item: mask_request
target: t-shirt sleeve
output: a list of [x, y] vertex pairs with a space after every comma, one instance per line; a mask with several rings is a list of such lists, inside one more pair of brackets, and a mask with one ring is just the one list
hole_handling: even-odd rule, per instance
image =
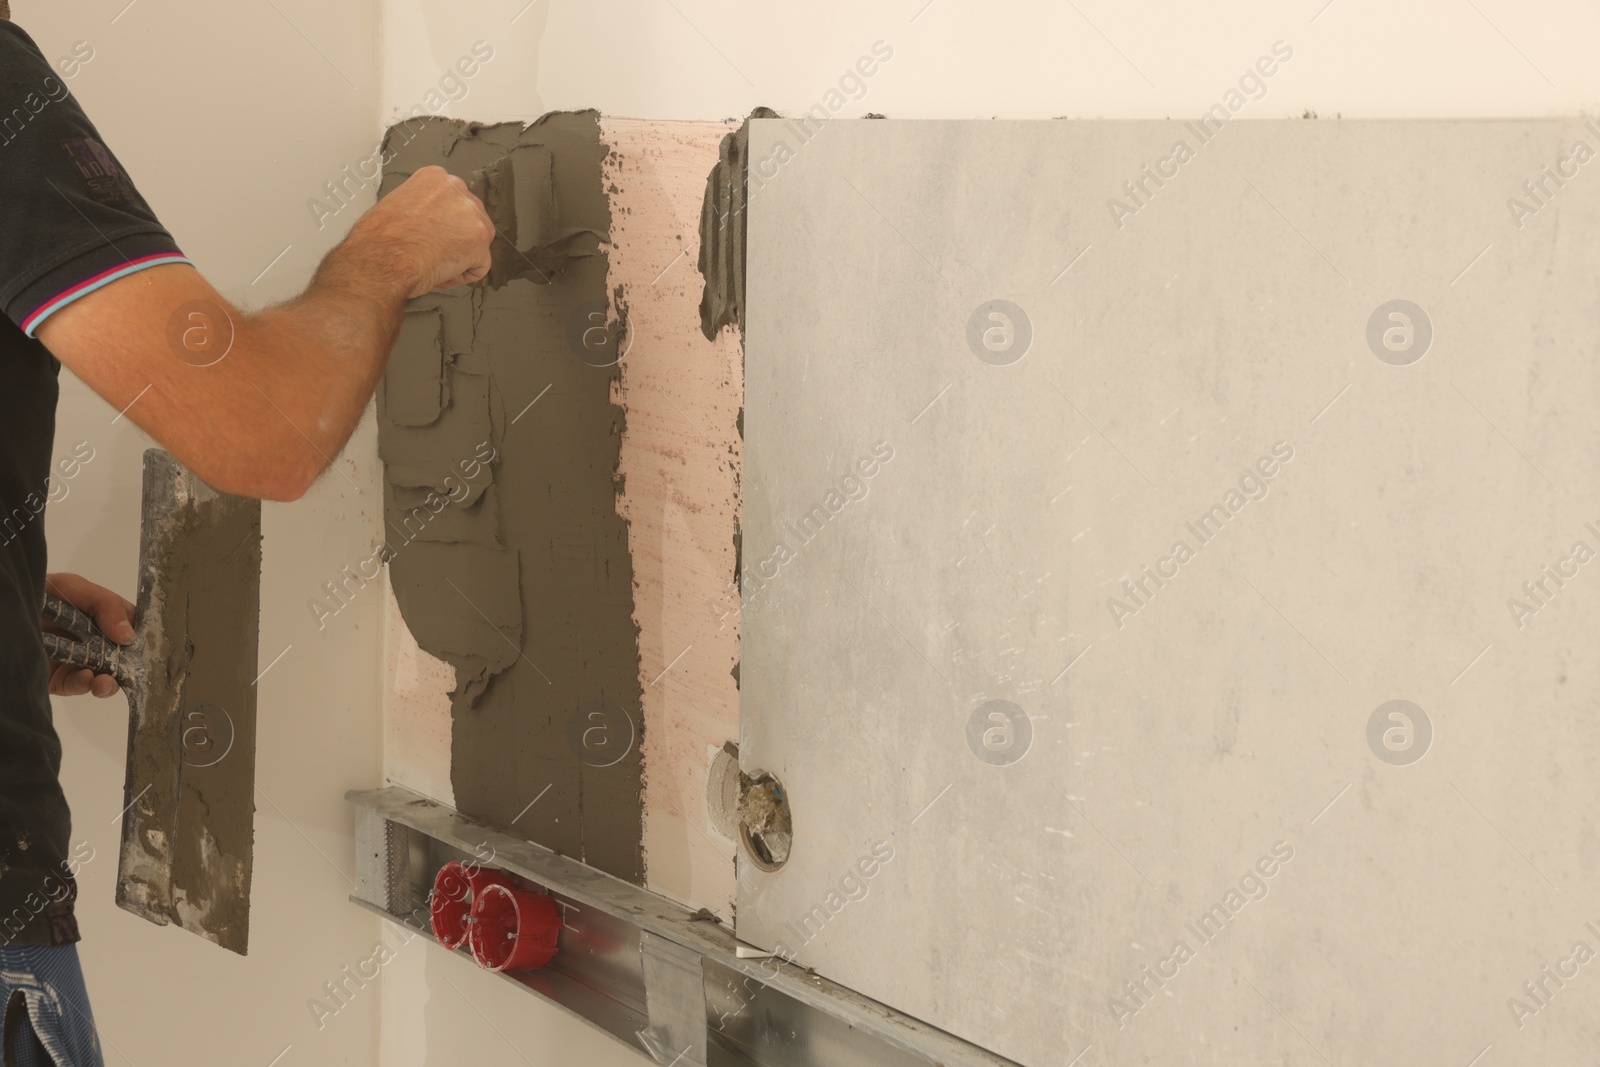
[[156, 265], [188, 262], [142, 197], [69, 90], [66, 78], [51, 65], [28, 35], [13, 23], [0, 19], [0, 309], [30, 337], [48, 315], [116, 279]]

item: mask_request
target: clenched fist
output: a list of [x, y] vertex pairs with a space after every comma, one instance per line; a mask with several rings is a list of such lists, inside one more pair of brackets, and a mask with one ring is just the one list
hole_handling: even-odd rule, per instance
[[470, 192], [466, 183], [437, 165], [420, 168], [357, 221], [347, 241], [387, 250], [413, 280], [408, 296], [414, 298], [435, 290], [475, 282], [485, 277], [491, 267], [490, 246], [496, 231], [482, 203]]

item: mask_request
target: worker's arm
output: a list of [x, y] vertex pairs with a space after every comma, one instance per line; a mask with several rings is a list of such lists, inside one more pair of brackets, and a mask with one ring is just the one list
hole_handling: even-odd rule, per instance
[[59, 360], [210, 485], [221, 491], [276, 500], [297, 499], [343, 448], [382, 375], [406, 300], [438, 288], [479, 280], [487, 273], [493, 228], [481, 204], [461, 181], [435, 166], [420, 170], [359, 219], [345, 240], [325, 257], [306, 292], [286, 303], [257, 313], [241, 313], [188, 264], [153, 266], [94, 290], [49, 315], [36, 335]]

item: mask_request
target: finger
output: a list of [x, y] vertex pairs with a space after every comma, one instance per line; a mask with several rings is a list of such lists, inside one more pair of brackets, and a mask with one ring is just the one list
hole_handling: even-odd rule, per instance
[[119, 595], [104, 590], [106, 595], [95, 607], [92, 613], [96, 623], [105, 634], [117, 643], [127, 645], [135, 639], [135, 632], [133, 624], [135, 612], [134, 606]]
[[432, 184], [442, 179], [448, 180], [450, 176], [444, 168], [436, 164], [431, 164], [414, 171], [406, 184], [414, 183], [413, 192], [424, 195], [430, 192]]
[[460, 285], [476, 283], [485, 277], [491, 268], [490, 258], [486, 255], [479, 264], [468, 270], [448, 280], [442, 282], [436, 287], [440, 290], [446, 290]]
[[90, 691], [94, 673], [86, 669], [77, 669], [63, 666], [58, 673], [59, 680], [54, 682], [51, 687], [51, 694], [66, 697], [79, 696]]
[[446, 281], [439, 284], [438, 289], [448, 289], [459, 285], [477, 282], [486, 276], [492, 267], [492, 257], [487, 248], [476, 261], [470, 267]]
[[133, 623], [135, 612], [134, 606], [119, 595], [76, 574], [58, 573], [47, 576], [47, 583], [52, 592], [91, 616], [95, 623], [106, 636], [125, 645], [134, 639]]
[[103, 699], [111, 697], [119, 691], [120, 687], [115, 678], [109, 675], [100, 674], [93, 677], [90, 690], [95, 697]]

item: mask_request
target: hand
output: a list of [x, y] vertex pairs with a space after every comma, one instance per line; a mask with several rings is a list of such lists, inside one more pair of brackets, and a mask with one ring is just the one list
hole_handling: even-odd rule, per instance
[[414, 298], [434, 290], [475, 282], [485, 277], [490, 268], [490, 246], [496, 231], [482, 203], [470, 192], [466, 183], [438, 166], [428, 166], [418, 170], [357, 221], [349, 240], [368, 244], [374, 252], [390, 251], [408, 265], [414, 282], [407, 296]]
[[[122, 597], [77, 575], [68, 573], [53, 573], [46, 576], [47, 590], [81, 610], [92, 619], [106, 637], [119, 644], [127, 645], [134, 640], [134, 606]], [[103, 674], [96, 675], [89, 669], [53, 664], [49, 687], [50, 694], [58, 696], [74, 696], [89, 693], [101, 698], [110, 697], [119, 691], [119, 685], [113, 677]]]

